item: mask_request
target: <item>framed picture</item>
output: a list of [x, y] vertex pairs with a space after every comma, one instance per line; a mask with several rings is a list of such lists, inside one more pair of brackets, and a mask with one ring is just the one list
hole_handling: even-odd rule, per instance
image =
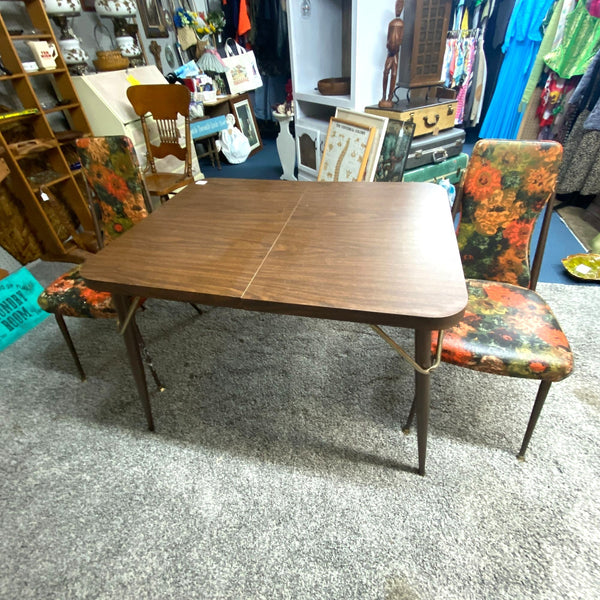
[[317, 179], [319, 181], [363, 181], [372, 144], [375, 133], [375, 128], [361, 125], [337, 118], [331, 117]]
[[247, 94], [243, 94], [230, 101], [233, 112], [237, 122], [237, 126], [248, 139], [250, 143], [250, 156], [262, 149], [263, 145], [253, 110], [249, 98]]
[[406, 162], [410, 149], [415, 129], [415, 123], [412, 121], [407, 121], [389, 120], [384, 137], [375, 175], [375, 181], [399, 182], [403, 180], [404, 171]]
[[368, 158], [364, 181], [374, 181], [378, 161], [383, 143], [388, 121], [387, 117], [380, 116], [338, 107], [336, 110], [335, 117], [357, 124], [374, 128], [375, 132], [371, 149]]
[[171, 24], [172, 20], [167, 10], [162, 8], [162, 4], [157, 0], [137, 0], [139, 13], [144, 29], [147, 38], [164, 38], [169, 36], [167, 25]]

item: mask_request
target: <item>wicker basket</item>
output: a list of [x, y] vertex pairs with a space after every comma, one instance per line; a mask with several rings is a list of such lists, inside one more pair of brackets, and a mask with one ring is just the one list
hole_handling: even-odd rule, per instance
[[24, 215], [24, 210], [20, 202], [12, 193], [5, 181], [0, 186], [0, 245], [23, 266], [42, 256], [42, 249], [36, 238], [34, 233]]
[[129, 59], [122, 56], [120, 50], [112, 50], [110, 51], [97, 51], [97, 58], [93, 62], [98, 71], [111, 71], [124, 69], [129, 66]]

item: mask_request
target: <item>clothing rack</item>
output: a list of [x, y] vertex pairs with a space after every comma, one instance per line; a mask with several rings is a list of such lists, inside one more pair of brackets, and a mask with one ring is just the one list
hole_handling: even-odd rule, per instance
[[480, 36], [482, 32], [481, 28], [477, 27], [472, 29], [463, 29], [449, 30], [447, 35], [447, 39], [456, 39], [463, 38], [461, 39], [471, 38], [476, 39]]

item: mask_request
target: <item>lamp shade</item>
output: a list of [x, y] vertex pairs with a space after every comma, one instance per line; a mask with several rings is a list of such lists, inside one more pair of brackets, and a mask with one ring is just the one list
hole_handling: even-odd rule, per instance
[[229, 70], [227, 66], [225, 66], [217, 52], [209, 48], [207, 48], [204, 53], [197, 62], [197, 66], [204, 72], [223, 73]]
[[65, 16], [69, 15], [74, 16], [79, 15], [81, 11], [81, 5], [80, 0], [45, 0], [44, 2], [46, 13], [51, 16]]
[[102, 17], [118, 17], [123, 18], [133, 16], [137, 14], [137, 6], [135, 0], [95, 0], [94, 6], [97, 14]]

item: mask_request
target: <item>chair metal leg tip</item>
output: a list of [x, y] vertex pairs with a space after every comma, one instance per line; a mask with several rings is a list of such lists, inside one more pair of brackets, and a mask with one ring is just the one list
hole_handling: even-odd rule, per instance
[[525, 456], [521, 454], [518, 454], [517, 456], [517, 460], [520, 462], [525, 462]]
[[162, 386], [158, 388], [161, 393], [165, 391], [166, 387]]
[[410, 434], [410, 428], [408, 427], [403, 427], [402, 429], [402, 433], [406, 435]]

